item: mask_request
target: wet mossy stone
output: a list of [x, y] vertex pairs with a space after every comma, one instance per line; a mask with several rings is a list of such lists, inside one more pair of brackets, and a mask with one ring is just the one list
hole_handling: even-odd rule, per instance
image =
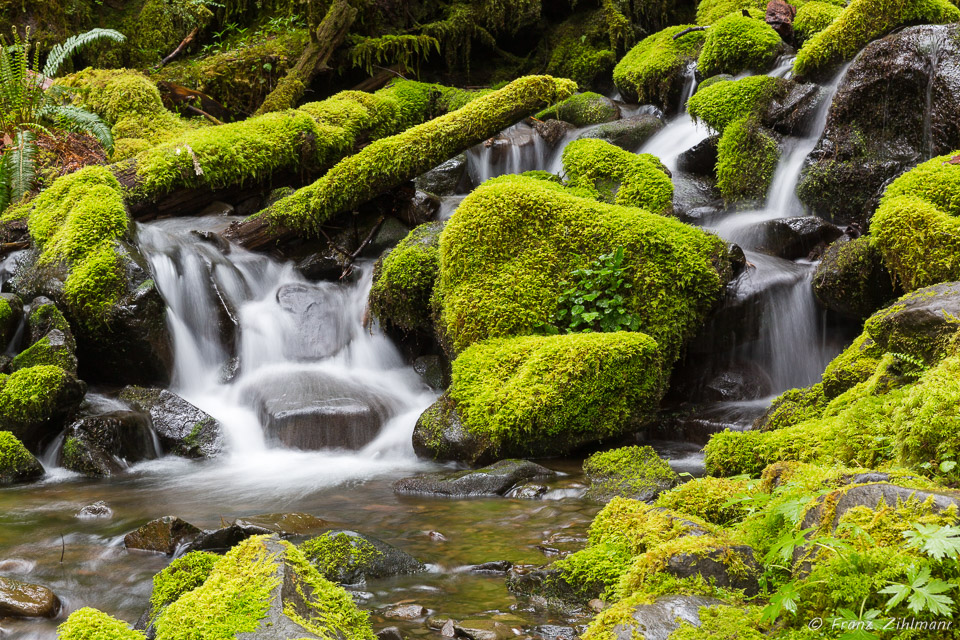
[[623, 118], [619, 120], [592, 127], [582, 132], [578, 138], [597, 138], [608, 142], [627, 151], [635, 151], [645, 142], [662, 129], [665, 125], [663, 119], [656, 115], [647, 113]]
[[892, 276], [885, 267], [881, 253], [872, 239], [866, 235], [850, 240], [842, 238], [830, 245], [823, 255], [814, 275], [813, 288], [817, 299], [827, 308], [852, 318], [864, 319], [896, 298], [897, 292]]
[[651, 104], [668, 111], [675, 109], [680, 101], [687, 67], [697, 59], [706, 36], [703, 31], [694, 31], [673, 39], [681, 32], [694, 25], [678, 25], [670, 27], [647, 37], [629, 51], [614, 68], [613, 76], [616, 87], [627, 102]]
[[888, 2], [884, 0], [852, 0], [849, 4], [830, 25], [806, 41], [797, 54], [793, 67], [794, 74], [799, 77], [814, 76], [827, 73], [844, 61], [853, 59], [856, 54], [872, 40], [902, 25], [918, 22], [940, 24], [960, 21], [960, 9], [946, 0], [906, 0], [902, 2]]
[[[698, 595], [667, 595], [656, 598], [653, 602], [635, 605], [613, 620], [611, 612], [597, 617], [591, 624], [586, 636], [591, 640], [602, 638], [610, 640], [631, 640], [638, 637], [651, 640], [664, 640], [674, 637], [675, 632], [685, 624], [699, 629], [701, 622], [701, 617], [712, 608], [725, 604], [717, 598]], [[704, 640], [710, 637], [704, 635]]]
[[780, 156], [778, 142], [755, 118], [744, 118], [727, 126], [718, 142], [717, 186], [726, 203], [730, 204], [746, 201], [759, 201], [765, 197], [773, 177]]
[[690, 99], [687, 106], [688, 112], [695, 120], [703, 122], [713, 130], [721, 133], [729, 125], [744, 118], [761, 116], [776, 98], [784, 94], [788, 85], [784, 80], [767, 76], [752, 76], [741, 79], [719, 82], [700, 88]]
[[723, 73], [734, 75], [746, 70], [763, 71], [767, 69], [784, 49], [784, 43], [775, 30], [762, 19], [733, 14], [722, 18], [709, 28], [697, 63], [697, 71], [707, 77]]
[[0, 375], [0, 430], [10, 431], [18, 439], [33, 451], [38, 451], [42, 445], [50, 442], [63, 428], [68, 419], [77, 411], [85, 392], [85, 385], [68, 372], [54, 365], [39, 365], [16, 371], [9, 375]]
[[793, 24], [794, 32], [801, 43], [808, 40], [828, 27], [843, 13], [844, 8], [835, 4], [813, 0], [804, 3], [797, 11]]
[[118, 394], [118, 398], [137, 410], [148, 413], [150, 417], [151, 425], [165, 452], [189, 458], [209, 458], [218, 456], [222, 452], [224, 445], [223, 427], [217, 420], [181, 397], [167, 390], [155, 388], [133, 387], [126, 387]]
[[164, 609], [155, 622], [156, 640], [185, 640], [189, 638], [210, 638], [243, 637], [249, 640], [264, 640], [280, 638], [339, 638], [343, 640], [375, 640], [366, 612], [359, 610], [345, 590], [322, 577], [295, 546], [273, 535], [253, 537], [239, 544], [217, 561], [203, 584], [185, 593]]
[[573, 141], [564, 148], [562, 159], [569, 186], [595, 192], [601, 201], [627, 206], [638, 207], [651, 212], [661, 214], [670, 213], [673, 203], [673, 185], [668, 172], [657, 157], [650, 154], [637, 154], [629, 152], [603, 140], [586, 138]]
[[[642, 333], [620, 332], [535, 336], [488, 340], [469, 347], [454, 362], [449, 397], [455, 404], [456, 414], [439, 406], [430, 421], [419, 420], [413, 437], [426, 457], [477, 464], [507, 456], [522, 457], [566, 454], [582, 445], [622, 434], [628, 427], [641, 425], [655, 410], [663, 392], [664, 378], [662, 354], [654, 340]], [[459, 436], [448, 435], [454, 429]]]
[[60, 610], [61, 604], [59, 598], [47, 587], [0, 576], [0, 618], [54, 618]]
[[[752, 428], [756, 430], [767, 431], [797, 424], [811, 418], [820, 417], [827, 404], [828, 400], [825, 396], [823, 385], [817, 384], [807, 388], [789, 389], [774, 399], [768, 409], [754, 421]], [[876, 367], [875, 362], [866, 377], [872, 375]]]
[[871, 316], [864, 324], [865, 331], [884, 351], [905, 354], [922, 360], [928, 364], [934, 363], [947, 355], [955, 352], [955, 339], [960, 327], [960, 281], [935, 285], [917, 290], [898, 299], [895, 303]]
[[[485, 182], [464, 199], [440, 236], [440, 274], [435, 295], [441, 310], [439, 324], [453, 352], [460, 352], [475, 342], [490, 338], [530, 334], [542, 324], [550, 322], [566, 280], [574, 269], [587, 267], [596, 258], [623, 246], [625, 275], [633, 286], [625, 307], [640, 318], [640, 330], [657, 340], [664, 362], [671, 365], [684, 339], [700, 326], [706, 314], [718, 300], [729, 274], [724, 241], [689, 225], [635, 208], [608, 204], [582, 197], [558, 184], [521, 176], [505, 176]], [[599, 143], [619, 154], [627, 152], [597, 140], [579, 140], [571, 144]]]
[[620, 109], [612, 100], [594, 92], [588, 92], [575, 95], [536, 114], [536, 118], [542, 120], [555, 119], [565, 121], [577, 127], [585, 127], [610, 122], [620, 118]]
[[418, 177], [414, 181], [417, 188], [421, 190], [440, 197], [458, 194], [467, 177], [467, 159], [465, 154], [458, 154]]
[[74, 354], [74, 343], [72, 335], [67, 335], [58, 329], [53, 329], [16, 356], [10, 364], [10, 372], [39, 365], [55, 365], [75, 375], [77, 371], [77, 360]]
[[321, 576], [333, 582], [345, 585], [354, 585], [365, 584], [368, 579], [376, 579], [405, 574], [419, 573], [425, 570], [425, 565], [409, 554], [392, 545], [376, 538], [348, 530], [333, 530], [301, 543], [299, 548], [309, 562], [317, 569]]
[[766, 0], [701, 0], [697, 7], [697, 24], [703, 26], [712, 25], [730, 14], [743, 15], [743, 11], [747, 11], [753, 18], [763, 18], [767, 4]]
[[615, 496], [619, 496], [644, 501], [652, 500], [662, 492], [676, 486], [679, 480], [678, 476], [670, 467], [669, 463], [662, 459], [650, 446], [632, 446], [596, 453], [587, 458], [583, 464], [583, 470], [590, 483], [586, 496], [591, 499], [601, 502], [607, 502]]
[[36, 480], [43, 476], [44, 472], [42, 465], [10, 431], [0, 431], [0, 485], [12, 484]]
[[456, 497], [503, 495], [516, 485], [524, 481], [536, 478], [545, 478], [556, 476], [555, 472], [533, 462], [514, 459], [507, 459], [479, 469], [425, 474], [402, 479], [393, 484], [393, 488], [396, 493]]
[[145, 640], [145, 636], [140, 632], [132, 630], [128, 624], [94, 608], [84, 607], [71, 613], [65, 622], [57, 628], [58, 640]]
[[860, 383], [866, 382], [876, 371], [885, 350], [876, 343], [868, 334], [864, 332], [854, 340], [852, 344], [827, 365], [822, 376], [822, 394], [826, 400], [833, 399]]
[[0, 293], [0, 352], [6, 351], [12, 340], [23, 317], [23, 304], [20, 298], [16, 294], [10, 293]]
[[81, 418], [65, 429], [63, 445], [58, 459], [63, 467], [91, 477], [106, 477], [120, 473], [133, 463], [156, 458], [157, 454], [154, 448], [154, 435], [151, 429], [149, 417], [143, 413], [128, 411], [117, 411]]
[[165, 568], [153, 577], [153, 586], [150, 599], [150, 609], [148, 613], [149, 627], [152, 627], [152, 623], [167, 606], [175, 601], [185, 594], [201, 586], [209, 576], [220, 556], [212, 553], [201, 551], [192, 551], [174, 560]]

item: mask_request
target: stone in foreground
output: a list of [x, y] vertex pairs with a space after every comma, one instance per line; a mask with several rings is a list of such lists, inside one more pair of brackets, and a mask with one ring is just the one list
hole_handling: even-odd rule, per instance
[[401, 479], [394, 484], [394, 492], [402, 494], [422, 494], [438, 496], [457, 497], [503, 495], [521, 481], [556, 475], [553, 471], [535, 463], [522, 460], [508, 459], [479, 469], [451, 472], [440, 472]]

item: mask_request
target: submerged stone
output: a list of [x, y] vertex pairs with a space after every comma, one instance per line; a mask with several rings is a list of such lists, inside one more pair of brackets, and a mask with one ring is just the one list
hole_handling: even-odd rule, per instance
[[534, 478], [543, 478], [557, 475], [552, 471], [528, 460], [502, 460], [489, 466], [474, 470], [430, 473], [399, 480], [393, 486], [395, 492], [402, 494], [420, 494], [451, 497], [461, 497], [487, 495], [502, 495], [522, 481]]
[[124, 544], [127, 549], [135, 549], [173, 555], [182, 546], [193, 541], [202, 533], [200, 529], [175, 516], [165, 516], [147, 523], [124, 537]]

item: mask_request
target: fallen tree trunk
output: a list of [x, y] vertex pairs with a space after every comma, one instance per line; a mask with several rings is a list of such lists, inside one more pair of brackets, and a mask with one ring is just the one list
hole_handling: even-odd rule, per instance
[[336, 215], [353, 209], [382, 192], [398, 186], [548, 105], [571, 96], [577, 87], [572, 81], [545, 76], [531, 76], [518, 79], [501, 89], [473, 100], [460, 109], [390, 137], [378, 140], [357, 153], [342, 160], [314, 183], [281, 200], [255, 216], [234, 224], [224, 233], [225, 237], [251, 249], [266, 249], [296, 236], [318, 236], [324, 222]]
[[291, 108], [298, 103], [315, 76], [321, 71], [328, 68], [326, 63], [346, 36], [357, 15], [357, 10], [345, 0], [335, 0], [315, 32], [311, 33], [311, 39], [298, 60], [265, 99], [255, 115], [259, 115]]

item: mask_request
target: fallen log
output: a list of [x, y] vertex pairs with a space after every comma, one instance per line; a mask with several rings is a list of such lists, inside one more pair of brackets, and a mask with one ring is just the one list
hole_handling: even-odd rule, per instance
[[528, 76], [514, 81], [499, 90], [474, 99], [458, 110], [407, 130], [400, 134], [375, 141], [357, 153], [342, 160], [317, 181], [278, 201], [259, 214], [233, 225], [224, 232], [225, 237], [250, 249], [268, 249], [297, 236], [317, 237], [323, 223], [338, 214], [349, 211], [385, 191], [398, 186], [548, 105], [571, 96], [577, 87], [572, 81], [545, 76]]

